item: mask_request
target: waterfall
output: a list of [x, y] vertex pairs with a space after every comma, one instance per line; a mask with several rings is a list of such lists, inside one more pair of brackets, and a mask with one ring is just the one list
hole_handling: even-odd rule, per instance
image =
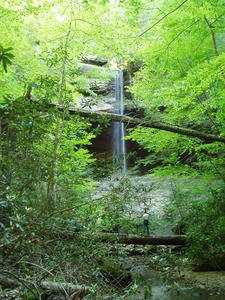
[[[113, 155], [114, 165], [117, 169], [119, 167], [121, 168], [124, 175], [126, 174], [127, 170], [126, 151], [126, 147], [124, 138], [125, 136], [125, 132], [124, 123], [120, 122], [113, 122]], [[115, 78], [115, 98], [114, 113], [117, 114], [123, 115], [124, 113], [124, 95], [123, 76], [123, 72], [121, 69], [117, 74]]]

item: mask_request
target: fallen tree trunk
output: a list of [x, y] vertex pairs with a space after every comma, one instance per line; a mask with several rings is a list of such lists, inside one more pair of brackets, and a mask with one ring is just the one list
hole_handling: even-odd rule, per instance
[[[81, 299], [86, 295], [90, 293], [90, 287], [80, 285], [76, 285], [71, 283], [63, 282], [57, 282], [44, 280], [40, 282], [39, 281], [38, 285], [40, 288], [56, 292], [71, 294], [75, 295]], [[8, 288], [14, 288], [20, 286], [23, 281], [21, 278], [21, 282], [18, 280], [14, 278], [12, 279], [7, 276], [0, 274], [0, 283], [3, 287]]]
[[153, 236], [147, 237], [132, 235], [128, 235], [122, 234], [124, 235], [109, 233], [104, 233], [100, 235], [99, 234], [99, 239], [103, 242], [117, 242], [122, 244], [126, 244], [147, 245], [185, 245], [185, 237], [182, 235], [159, 236]]
[[69, 294], [75, 294], [75, 292], [78, 297], [78, 294], [81, 298], [90, 293], [90, 287], [78, 285], [75, 285], [71, 283], [63, 282], [44, 281], [41, 281], [40, 283], [40, 287], [44, 289], [50, 290], [52, 291], [64, 293], [65, 291]]
[[[89, 110], [79, 109], [74, 107], [70, 107], [66, 109], [68, 109], [70, 114], [80, 114], [81, 116], [88, 117], [98, 118], [100, 117], [104, 118], [108, 118], [112, 121], [121, 122], [125, 123], [129, 125], [140, 125], [146, 127], [163, 130], [180, 134], [187, 136], [198, 138], [207, 142], [220, 142], [225, 143], [225, 138], [212, 134], [205, 133], [200, 131], [173, 125], [169, 124], [165, 122], [153, 120], [149, 120], [131, 117], [126, 115], [119, 115], [111, 113], [103, 112], [94, 112]], [[50, 104], [50, 107], [55, 107], [60, 110], [64, 110], [63, 106], [55, 104]]]

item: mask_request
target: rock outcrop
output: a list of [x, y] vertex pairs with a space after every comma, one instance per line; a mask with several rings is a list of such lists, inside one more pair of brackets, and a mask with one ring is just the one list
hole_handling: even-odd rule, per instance
[[101, 58], [97, 56], [83, 56], [81, 59], [84, 63], [93, 65], [102, 66], [106, 65], [108, 63], [107, 59]]

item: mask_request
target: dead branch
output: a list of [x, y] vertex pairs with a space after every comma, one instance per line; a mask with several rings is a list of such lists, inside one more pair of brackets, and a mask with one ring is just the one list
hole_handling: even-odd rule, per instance
[[173, 13], [186, 3], [188, 0], [186, 0], [184, 1], [174, 9], [166, 14], [151, 26], [140, 34], [138, 37], [140, 37], [147, 33], [149, 31], [154, 27], [157, 25], [164, 19], [168, 16]]
[[[79, 285], [66, 282], [57, 282], [44, 280], [39, 283], [38, 286], [40, 288], [57, 292], [65, 293], [65, 290], [68, 294], [72, 294], [78, 297], [79, 296], [81, 300], [85, 295], [86, 295], [90, 293], [91, 288], [87, 286], [83, 285]], [[10, 272], [6, 272], [11, 276], [16, 278], [12, 279], [7, 277], [7, 276], [0, 274], [0, 282], [2, 286], [10, 288], [15, 287], [17, 287], [24, 284], [23, 280], [22, 280], [12, 273]], [[26, 288], [30, 289], [26, 284]], [[36, 297], [36, 293], [34, 296]]]
[[204, 18], [211, 32], [212, 39], [213, 43], [214, 49], [216, 56], [219, 56], [219, 52], [218, 51], [215, 37], [215, 33], [213, 29], [214, 28], [212, 24], [212, 22], [211, 24], [205, 15]]

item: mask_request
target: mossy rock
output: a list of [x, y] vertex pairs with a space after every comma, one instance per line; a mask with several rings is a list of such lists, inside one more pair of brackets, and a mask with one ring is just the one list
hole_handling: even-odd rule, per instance
[[123, 267], [119, 264], [115, 262], [111, 259], [98, 259], [98, 261], [100, 265], [100, 270], [104, 275], [107, 278], [111, 280], [112, 280], [112, 284], [116, 285], [118, 287], [124, 287], [128, 285], [132, 280], [132, 277], [129, 271], [128, 271]]

